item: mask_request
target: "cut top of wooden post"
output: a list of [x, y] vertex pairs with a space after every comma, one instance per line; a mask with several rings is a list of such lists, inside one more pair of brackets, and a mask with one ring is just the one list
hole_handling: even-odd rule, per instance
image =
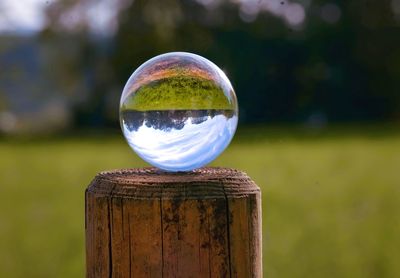
[[246, 173], [234, 169], [214, 167], [205, 167], [189, 172], [165, 172], [156, 168], [150, 168], [128, 169], [105, 171], [98, 174], [94, 179], [88, 189], [88, 191], [93, 193], [124, 197], [133, 197], [136, 199], [159, 198], [174, 198], [181, 197], [185, 199], [205, 199], [225, 196], [234, 197], [239, 197], [250, 194], [259, 192], [258, 186], [250, 179]]

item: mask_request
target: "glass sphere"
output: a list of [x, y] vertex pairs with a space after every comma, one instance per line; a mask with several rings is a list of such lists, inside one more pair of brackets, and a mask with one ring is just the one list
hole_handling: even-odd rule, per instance
[[238, 120], [238, 107], [235, 93], [230, 82], [222, 70], [210, 61], [198, 55], [182, 52], [173, 52], [154, 57], [143, 64], [131, 75], [123, 90], [120, 103], [120, 122], [123, 133], [129, 145], [141, 158], [154, 166], [167, 171], [189, 171], [204, 166], [216, 158], [229, 144], [234, 135]]

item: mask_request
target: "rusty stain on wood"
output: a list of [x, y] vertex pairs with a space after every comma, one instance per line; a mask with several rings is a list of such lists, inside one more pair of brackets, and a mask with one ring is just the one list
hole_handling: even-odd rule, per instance
[[98, 174], [86, 190], [86, 216], [85, 220], [86, 238], [86, 262], [87, 268], [86, 277], [262, 277], [261, 226], [261, 204], [260, 191], [256, 184], [243, 172], [225, 168], [203, 168], [187, 173], [166, 173], [154, 168], [107, 171]]

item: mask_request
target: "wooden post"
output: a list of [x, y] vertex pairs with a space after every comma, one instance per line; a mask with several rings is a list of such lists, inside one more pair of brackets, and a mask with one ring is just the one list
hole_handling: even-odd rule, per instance
[[154, 168], [106, 171], [97, 175], [86, 190], [86, 258], [87, 270], [86, 277], [258, 277], [262, 277], [261, 224], [261, 201], [259, 188], [245, 173], [235, 170], [223, 168], [203, 168], [187, 173], [166, 173]]

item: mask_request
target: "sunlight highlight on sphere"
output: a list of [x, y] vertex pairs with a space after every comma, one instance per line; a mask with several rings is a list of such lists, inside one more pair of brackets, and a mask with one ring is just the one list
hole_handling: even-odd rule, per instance
[[132, 74], [123, 90], [120, 103], [120, 122], [123, 133], [130, 147], [143, 159], [154, 166], [167, 171], [189, 171], [203, 166], [211, 162], [228, 146], [234, 135], [238, 120], [238, 107], [235, 93], [230, 82], [222, 70], [208, 60], [198, 55], [182, 52], [173, 52], [154, 57], [143, 64]]

